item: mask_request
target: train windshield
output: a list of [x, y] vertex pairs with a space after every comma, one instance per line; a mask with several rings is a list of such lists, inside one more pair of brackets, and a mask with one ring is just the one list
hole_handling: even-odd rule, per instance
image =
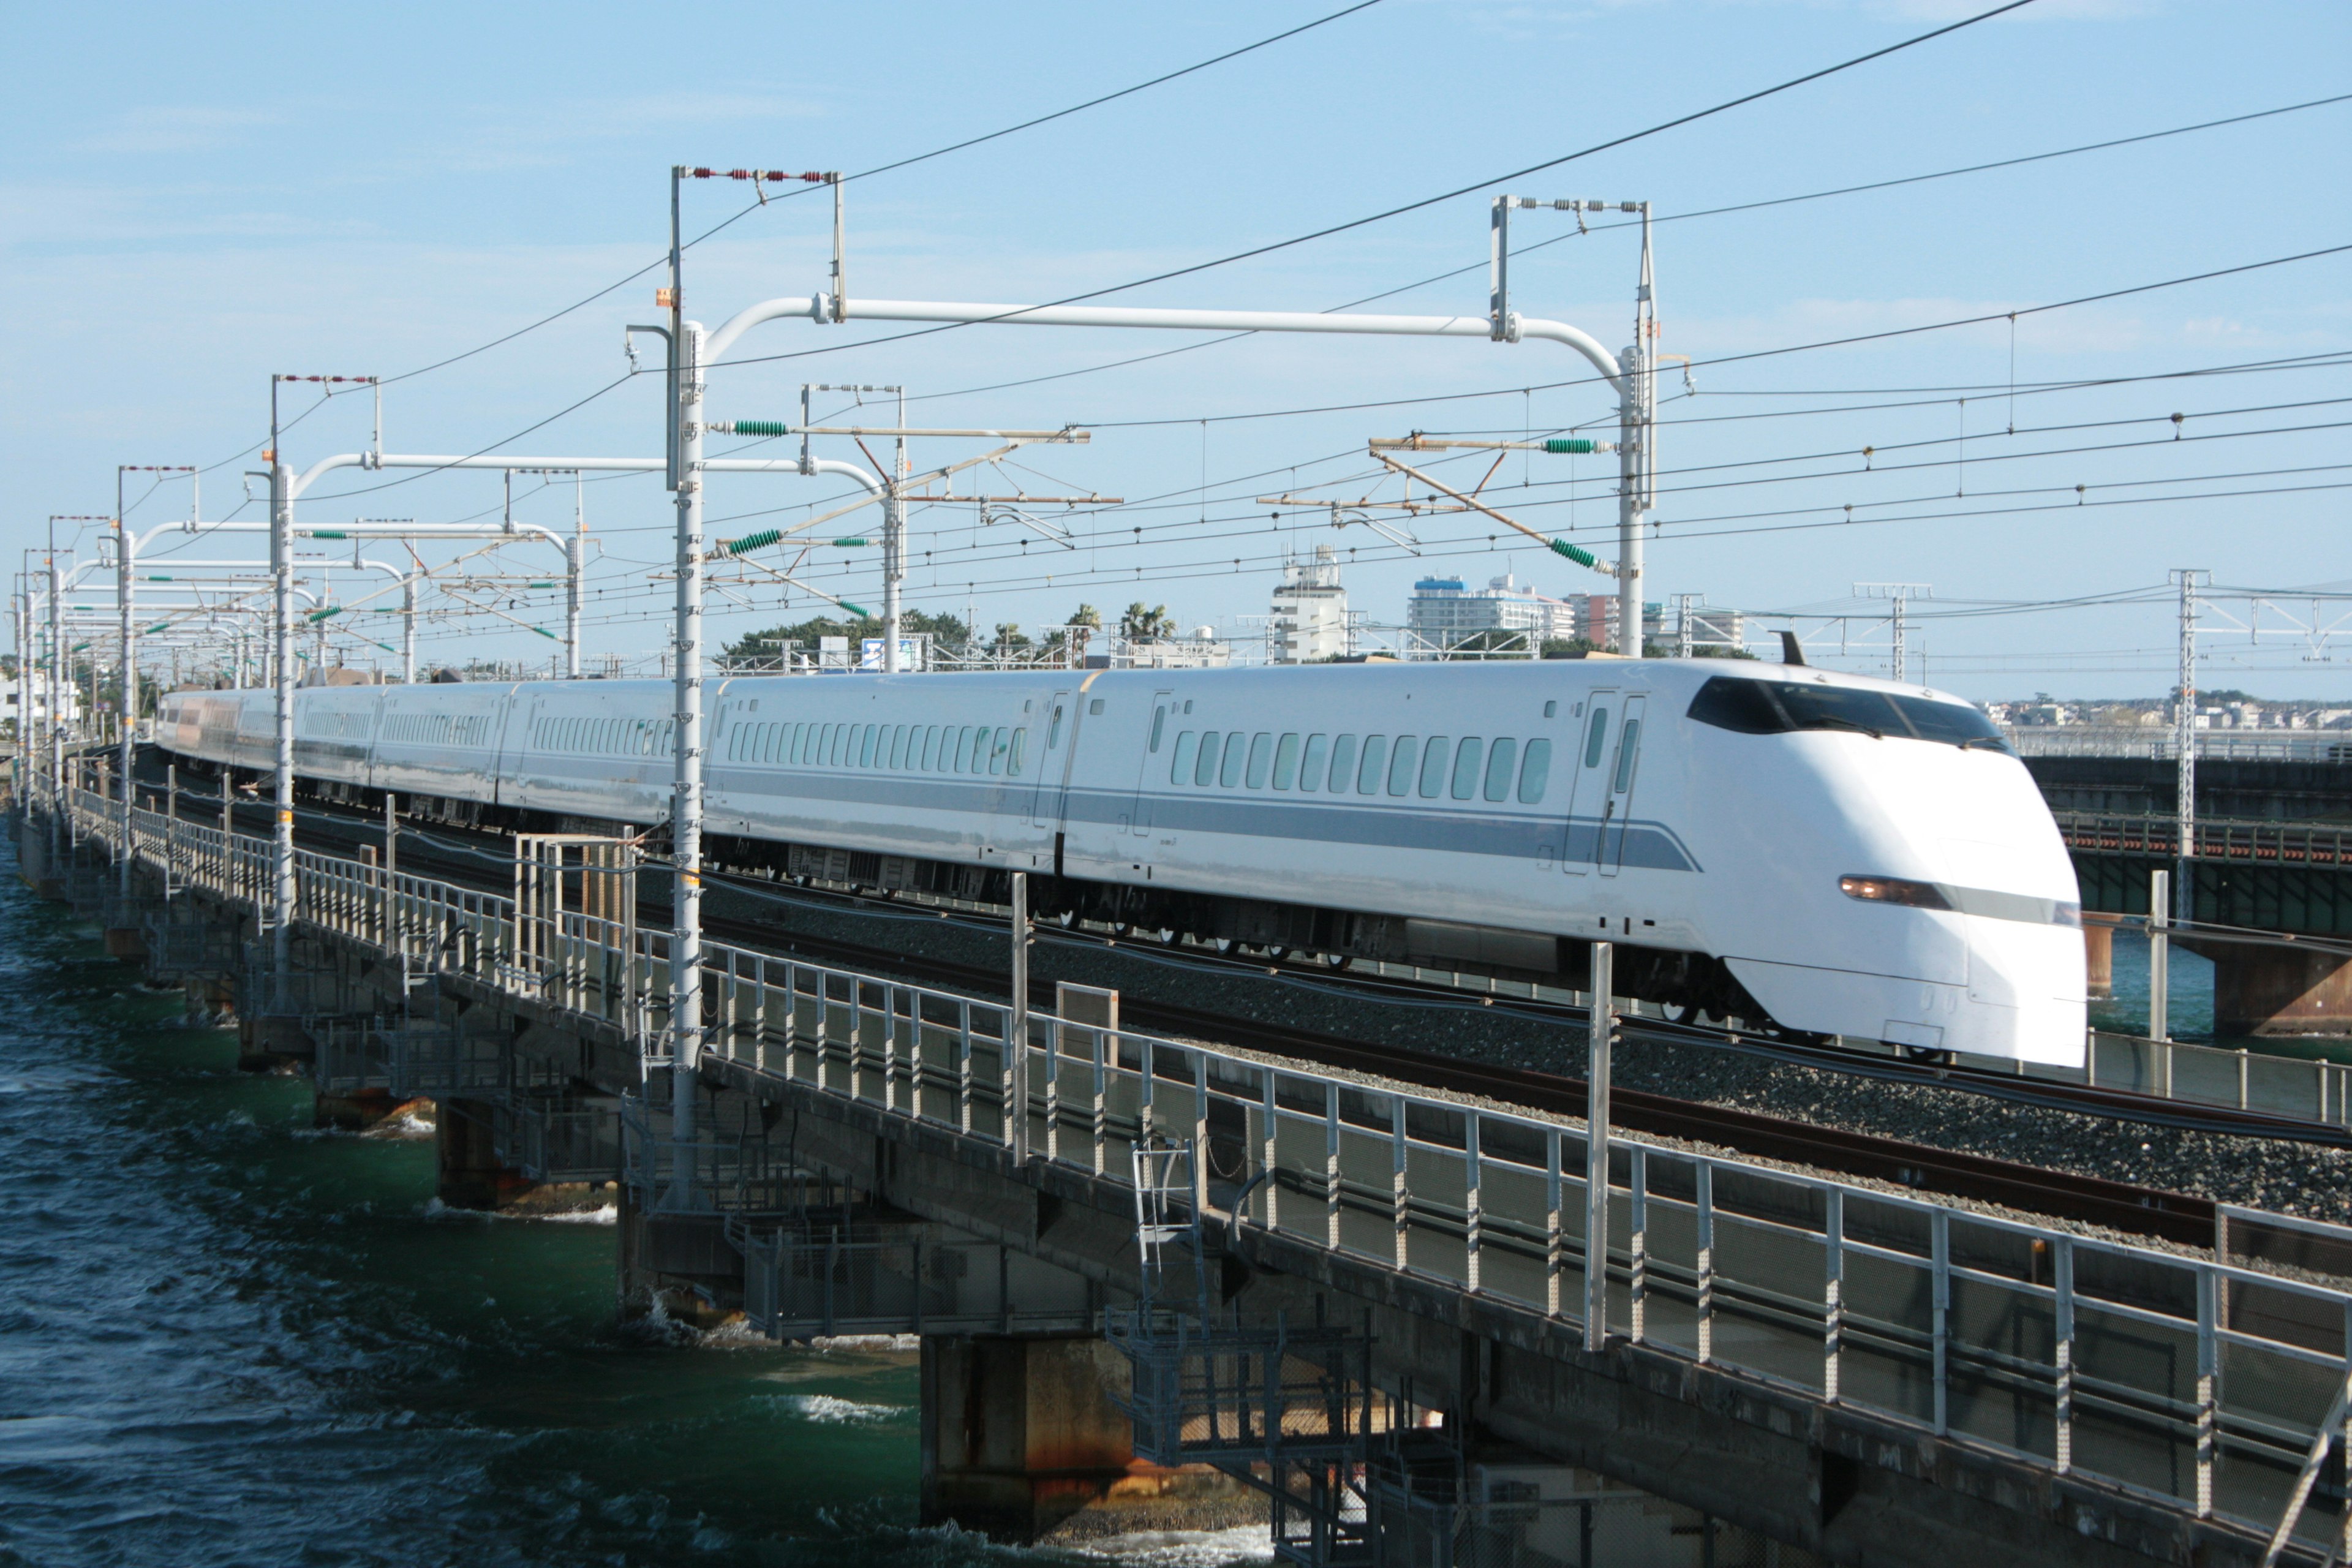
[[1846, 731], [1883, 738], [1916, 739], [2011, 752], [2011, 749], [1993, 721], [1974, 707], [1868, 689], [1717, 676], [1701, 687], [1687, 713], [1695, 721], [1742, 733], [1763, 734], [1813, 730]]

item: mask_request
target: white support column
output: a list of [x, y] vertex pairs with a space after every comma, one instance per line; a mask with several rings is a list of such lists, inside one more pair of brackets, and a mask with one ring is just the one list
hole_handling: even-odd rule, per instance
[[115, 521], [117, 549], [118, 615], [121, 665], [118, 703], [120, 726], [117, 766], [121, 794], [120, 820], [123, 848], [119, 866], [119, 894], [128, 900], [133, 888], [131, 845], [135, 724], [138, 699], [134, 605], [135, 536], [122, 521], [122, 470], [118, 467], [118, 504]]
[[575, 522], [572, 535], [566, 544], [567, 584], [565, 641], [568, 679], [581, 679], [581, 620], [584, 556], [584, 476], [575, 471]]
[[273, 688], [274, 742], [271, 931], [272, 973], [281, 996], [289, 981], [291, 965], [291, 921], [295, 904], [293, 749], [293, 562], [291, 477], [281, 455], [276, 377], [271, 384], [270, 560], [272, 581], [270, 675]]
[[1592, 943], [1591, 964], [1591, 1004], [1588, 1014], [1588, 1124], [1586, 1184], [1584, 1348], [1597, 1353], [1605, 1347], [1608, 1233], [1610, 1085], [1616, 1018], [1613, 1005], [1613, 943]]
[[698, 322], [682, 320], [676, 342], [679, 467], [677, 503], [675, 689], [675, 763], [672, 812], [673, 912], [671, 993], [672, 1135], [677, 1148], [672, 1202], [690, 1202], [702, 1011], [701, 979], [702, 687], [703, 513], [702, 330]]

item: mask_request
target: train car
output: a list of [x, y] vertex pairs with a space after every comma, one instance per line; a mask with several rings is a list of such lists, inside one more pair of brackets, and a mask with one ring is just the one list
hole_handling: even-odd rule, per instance
[[[1001, 900], [1006, 870], [1034, 872], [1033, 907], [1171, 941], [1183, 935], [1339, 963], [1366, 955], [1575, 984], [1594, 939], [1619, 942], [1621, 989], [1683, 1009], [1941, 1051], [2079, 1064], [2084, 1046], [2085, 972], [2072, 864], [2034, 784], [1982, 713], [1948, 694], [1807, 668], [1728, 661], [1592, 660], [1222, 670], [749, 678], [712, 684], [706, 736], [707, 845], [713, 862], [856, 887]], [[465, 821], [656, 826], [668, 815], [670, 687], [649, 681], [383, 689], [365, 778]], [[297, 756], [305, 781], [347, 788], [364, 701], [349, 689], [298, 693], [321, 731]], [[166, 745], [251, 769], [251, 745], [167, 710]], [[194, 694], [190, 709], [239, 694]]]

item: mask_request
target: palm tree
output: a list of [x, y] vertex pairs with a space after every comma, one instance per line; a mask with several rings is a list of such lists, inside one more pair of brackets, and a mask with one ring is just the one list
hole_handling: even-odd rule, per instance
[[1122, 618], [1121, 633], [1129, 642], [1153, 642], [1170, 640], [1174, 629], [1173, 621], [1165, 605], [1147, 608], [1141, 601], [1131, 603]]

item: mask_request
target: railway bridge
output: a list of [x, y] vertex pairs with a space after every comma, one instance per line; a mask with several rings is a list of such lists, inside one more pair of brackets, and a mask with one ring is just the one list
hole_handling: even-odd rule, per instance
[[[1488, 1093], [1120, 1027], [1113, 996], [1066, 994], [1047, 1010], [719, 940], [707, 944], [703, 1037], [684, 1060], [660, 1056], [670, 933], [643, 917], [627, 847], [582, 837], [519, 838], [504, 887], [401, 870], [375, 851], [299, 850], [292, 973], [249, 966], [268, 946], [270, 845], [170, 798], [133, 808], [89, 789], [40, 797], [19, 820], [26, 878], [100, 919], [115, 951], [238, 1016], [254, 1059], [306, 1064], [327, 1117], [362, 1118], [412, 1095], [439, 1101], [444, 1195], [488, 1206], [535, 1184], [616, 1183], [624, 1294], [747, 1316], [779, 1339], [866, 1331], [921, 1336], [925, 1510], [1021, 1536], [1128, 1479], [1136, 1463], [1212, 1466], [1263, 1494], [1282, 1559], [1301, 1563], [1738, 1562], [2251, 1564], [2325, 1560], [2352, 1531], [2342, 1478], [2352, 1366], [2352, 1233], [2238, 1213], [2210, 1242], [2151, 1240], [1651, 1133], [1603, 1133], [1606, 1228], [1587, 1226], [1588, 1121]], [[675, 1119], [668, 1079], [694, 1075], [693, 1121]]]
[[[2200, 757], [2197, 769], [2196, 822], [2185, 853], [2175, 815], [2177, 769], [2169, 757], [2065, 753], [2039, 749], [2025, 759], [2070, 846], [2086, 911], [2128, 918], [2147, 916], [2151, 871], [2186, 869], [2189, 894], [2183, 915], [2200, 925], [2270, 934], [2231, 940], [2220, 932], [2178, 938], [2215, 963], [2215, 1029], [2228, 1036], [2352, 1034], [2352, 960], [2342, 950], [2352, 935], [2352, 744], [2305, 747], [2297, 754]], [[2088, 928], [2094, 973], [2103, 972], [2112, 928], [2094, 921]], [[2331, 951], [2296, 944], [2294, 938], [2336, 939]]]

